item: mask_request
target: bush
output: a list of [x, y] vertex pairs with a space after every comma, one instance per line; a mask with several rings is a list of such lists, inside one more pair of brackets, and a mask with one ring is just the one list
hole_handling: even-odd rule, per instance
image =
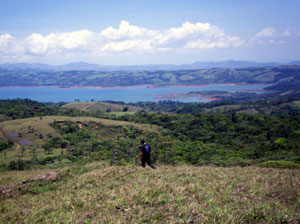
[[290, 161], [285, 161], [280, 160], [276, 161], [268, 161], [258, 164], [258, 166], [262, 167], [279, 168], [297, 169], [300, 169], [300, 164], [295, 163]]
[[4, 142], [0, 142], [0, 151], [1, 151], [8, 148], [9, 147], [7, 143]]
[[8, 168], [10, 170], [17, 170], [21, 171], [25, 169], [25, 162], [23, 160], [19, 159], [20, 160], [16, 161], [13, 160], [9, 163]]
[[39, 164], [44, 165], [48, 164], [53, 163], [56, 158], [57, 157], [47, 157], [40, 159], [38, 162]]

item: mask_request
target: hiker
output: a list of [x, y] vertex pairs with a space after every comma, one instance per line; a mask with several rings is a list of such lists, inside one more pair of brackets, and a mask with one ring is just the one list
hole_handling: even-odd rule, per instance
[[141, 153], [140, 160], [142, 161], [142, 165], [145, 169], [145, 162], [147, 162], [147, 163], [152, 169], [156, 169], [156, 167], [151, 163], [150, 158], [151, 149], [150, 145], [149, 145], [143, 140], [141, 140]]

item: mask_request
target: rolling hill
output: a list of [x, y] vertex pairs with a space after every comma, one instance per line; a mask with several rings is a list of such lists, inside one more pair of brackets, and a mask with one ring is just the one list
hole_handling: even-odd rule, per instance
[[242, 84], [265, 83], [271, 83], [275, 85], [269, 89], [280, 91], [291, 88], [291, 90], [299, 90], [300, 65], [292, 65], [290, 66], [268, 67], [232, 68], [222, 68], [200, 69], [162, 71], [162, 70], [149, 71], [145, 70], [133, 71], [99, 71], [95, 70], [87, 71], [76, 70], [62, 71], [34, 71], [26, 69], [22, 71], [16, 70], [10, 70], [4, 69], [0, 70], [0, 86], [58, 86], [62, 87], [85, 86], [111, 87], [121, 86], [144, 85], [195, 85], [212, 84], [231, 83]]
[[[94, 136], [99, 140], [116, 140], [122, 131], [127, 130], [131, 130], [131, 128], [143, 135], [143, 133], [157, 133], [163, 129], [157, 126], [148, 124], [139, 124], [132, 122], [120, 121], [96, 118], [88, 117], [77, 117], [55, 116], [47, 116], [43, 117], [37, 117], [13, 120], [0, 123], [0, 141], [6, 141], [12, 138], [15, 143], [12, 148], [0, 152], [0, 163], [9, 164], [11, 161], [21, 159], [28, 162], [34, 156], [39, 159], [44, 159], [42, 158], [57, 156], [63, 153], [67, 154], [67, 148], [72, 149], [72, 144], [67, 147], [62, 146], [62, 142], [58, 145], [52, 147], [51, 151], [46, 152], [44, 145], [48, 142], [54, 139], [63, 139], [64, 136], [52, 127], [51, 124], [56, 123], [62, 125], [66, 122], [72, 122], [80, 129], [84, 129], [88, 131], [94, 131], [92, 132], [98, 136]], [[139, 143], [137, 140], [135, 144]]]
[[104, 71], [135, 71], [144, 70], [148, 71], [159, 70], [180, 70], [187, 69], [185, 70], [194, 69], [200, 69], [223, 68], [233, 68], [256, 67], [272, 66], [291, 65], [295, 65], [300, 64], [299, 61], [295, 61], [285, 64], [273, 62], [269, 63], [261, 63], [249, 61], [242, 61], [229, 60], [216, 62], [211, 61], [203, 62], [198, 61], [190, 64], [175, 65], [171, 64], [166, 64], [134, 65], [123, 66], [111, 65], [104, 65], [94, 64], [82, 62], [76, 62], [63, 65], [50, 65], [38, 63], [14, 63], [0, 64], [0, 69], [17, 70], [23, 70], [50, 71], [68, 71], [72, 70], [89, 71], [93, 70]]
[[95, 111], [104, 112], [137, 112], [142, 110], [142, 108], [137, 107], [133, 106], [116, 104], [117, 103], [99, 102], [79, 102], [75, 103], [69, 103], [62, 106], [62, 108], [76, 109], [81, 111], [88, 112], [97, 112]]

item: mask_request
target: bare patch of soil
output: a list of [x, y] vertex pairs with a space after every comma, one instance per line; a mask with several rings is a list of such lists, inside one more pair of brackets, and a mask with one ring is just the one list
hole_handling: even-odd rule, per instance
[[29, 179], [25, 179], [19, 183], [9, 186], [0, 189], [0, 197], [8, 197], [21, 191], [24, 189], [28, 188], [31, 182], [32, 183], [39, 181], [53, 182], [56, 181], [61, 178], [57, 172], [53, 171], [50, 172], [42, 175], [38, 177]]

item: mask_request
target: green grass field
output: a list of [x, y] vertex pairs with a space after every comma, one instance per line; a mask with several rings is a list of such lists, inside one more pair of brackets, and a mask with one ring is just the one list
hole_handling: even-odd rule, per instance
[[294, 101], [294, 103], [299, 109], [300, 107], [300, 101]]
[[234, 110], [235, 109], [240, 109], [241, 107], [241, 105], [226, 105], [224, 106], [219, 106], [211, 108], [206, 108], [204, 111], [204, 112], [209, 113], [222, 113]]
[[201, 167], [187, 166], [160, 166], [155, 170], [133, 166], [107, 166], [97, 163], [77, 166], [56, 170], [60, 177], [54, 181], [35, 180], [29, 181], [24, 184], [12, 185], [21, 181], [20, 175], [26, 178], [33, 178], [45, 173], [45, 171], [28, 171], [5, 173], [0, 173], [0, 188], [11, 186], [9, 193], [0, 192], [0, 223], [300, 223], [300, 170], [278, 169], [250, 167], [243, 168], [239, 167], [225, 168], [206, 166]]
[[74, 103], [69, 103], [65, 105], [62, 106], [62, 108], [66, 108], [75, 109], [86, 112], [97, 112], [95, 111], [105, 112], [109, 111], [110, 112], [122, 112], [125, 107], [126, 107], [129, 109], [126, 111], [131, 112], [137, 112], [142, 110], [143, 109], [138, 107], [132, 106], [126, 106], [117, 104], [113, 104], [104, 102], [78, 102]]

